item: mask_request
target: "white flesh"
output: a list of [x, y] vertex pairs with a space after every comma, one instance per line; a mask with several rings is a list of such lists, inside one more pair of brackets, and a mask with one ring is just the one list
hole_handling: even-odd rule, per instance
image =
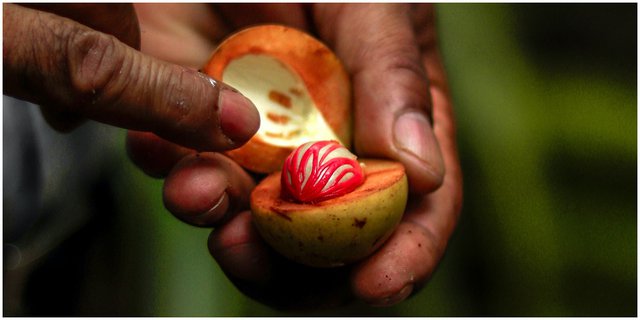
[[[273, 145], [288, 147], [296, 147], [306, 142], [318, 140], [336, 140], [341, 142], [327, 123], [314, 104], [305, 85], [295, 73], [275, 58], [266, 55], [248, 54], [231, 61], [223, 73], [223, 81], [235, 88], [252, 101], [260, 112], [261, 124], [256, 136], [264, 141]], [[271, 92], [276, 92], [290, 101], [290, 108], [285, 107], [275, 99], [269, 97]], [[282, 117], [286, 122], [272, 120], [273, 116]]]

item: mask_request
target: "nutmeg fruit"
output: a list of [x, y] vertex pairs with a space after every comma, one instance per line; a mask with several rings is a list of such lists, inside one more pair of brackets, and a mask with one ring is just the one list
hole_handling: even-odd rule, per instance
[[261, 235], [276, 251], [294, 261], [314, 267], [333, 267], [348, 264], [368, 256], [384, 243], [401, 220], [408, 198], [408, 185], [403, 164], [394, 161], [371, 159], [360, 160], [349, 151], [352, 135], [351, 87], [348, 75], [338, 58], [321, 42], [301, 31], [288, 27], [276, 25], [260, 25], [243, 30], [222, 41], [202, 71], [236, 88], [252, 101], [260, 113], [261, 126], [256, 134], [245, 145], [226, 154], [246, 169], [261, 173], [270, 173], [253, 191], [250, 198], [253, 222]]
[[[361, 259], [369, 255], [386, 241], [400, 221], [405, 209], [408, 195], [408, 185], [404, 167], [398, 162], [383, 160], [365, 159], [355, 163], [358, 167], [354, 170], [352, 162], [340, 158], [351, 158], [344, 147], [336, 148], [334, 144], [321, 141], [302, 145], [287, 158], [287, 162], [292, 161], [297, 163], [291, 166], [284, 164], [285, 172], [276, 172], [264, 179], [251, 193], [251, 207], [254, 223], [262, 237], [278, 252], [291, 260], [314, 267], [332, 267], [341, 266]], [[327, 198], [324, 192], [333, 189], [341, 191]], [[352, 182], [360, 179], [360, 183], [355, 186]], [[331, 152], [338, 154], [331, 158]], [[286, 171], [293, 167], [293, 172]], [[358, 176], [360, 168], [362, 176]]]
[[253, 138], [240, 148], [227, 152], [228, 156], [247, 169], [261, 173], [270, 173], [281, 169], [284, 159], [298, 146], [308, 141], [321, 140], [336, 140], [349, 148], [352, 139], [351, 94], [349, 78], [342, 64], [329, 48], [313, 37], [296, 29], [279, 25], [261, 25], [246, 29], [232, 35], [220, 44], [214, 52], [202, 71], [212, 77], [220, 80], [237, 89], [253, 102], [260, 114], [261, 126]]

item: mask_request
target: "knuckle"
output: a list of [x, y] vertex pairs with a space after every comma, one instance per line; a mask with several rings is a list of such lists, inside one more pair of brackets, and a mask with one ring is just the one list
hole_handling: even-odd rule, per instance
[[390, 54], [387, 60], [388, 62], [387, 67], [390, 71], [395, 72], [407, 73], [409, 75], [420, 81], [424, 84], [426, 84], [428, 80], [427, 74], [423, 65], [416, 51], [416, 54]]
[[[112, 100], [114, 96], [118, 96], [117, 91], [120, 84], [117, 80], [120, 79], [119, 74], [122, 73], [125, 56], [123, 51], [118, 45], [118, 41], [112, 36], [95, 31], [89, 30], [83, 30], [70, 35], [68, 41], [68, 63], [72, 90], [79, 95], [81, 100], [88, 100], [92, 103], [105, 99]], [[100, 101], [107, 104], [110, 101]]]
[[422, 63], [418, 57], [413, 57], [409, 55], [396, 55], [388, 60], [387, 71], [389, 75], [394, 77], [399, 88], [397, 97], [399, 105], [418, 110], [424, 111], [431, 117], [432, 101], [429, 88], [429, 79], [426, 71]]
[[172, 66], [161, 66], [158, 70], [156, 86], [156, 91], [164, 93], [161, 95], [162, 100], [158, 102], [159, 107], [162, 108], [165, 114], [170, 116], [167, 118], [174, 120], [177, 126], [183, 126], [188, 127], [187, 123], [193, 108], [189, 106], [190, 101], [194, 97], [190, 97], [186, 92], [186, 83], [181, 74], [181, 70]]
[[364, 73], [372, 73], [383, 75], [388, 81], [392, 81], [399, 90], [394, 90], [394, 100], [398, 99], [403, 101], [395, 101], [400, 105], [420, 105], [419, 108], [430, 107], [429, 86], [429, 79], [418, 48], [413, 40], [409, 35], [401, 33], [391, 33], [385, 36], [380, 36], [377, 49], [368, 51], [362, 53], [363, 61], [375, 61], [374, 65], [364, 62], [362, 67], [355, 70]]
[[[183, 127], [190, 130], [195, 130], [212, 124], [211, 119], [215, 114], [213, 106], [217, 105], [217, 96], [216, 92], [209, 92], [214, 86], [208, 84], [202, 80], [198, 73], [190, 69], [178, 66], [167, 66], [167, 69], [159, 75], [167, 81], [158, 81], [159, 92], [164, 92], [162, 105], [166, 112], [178, 127]], [[208, 107], [209, 111], [203, 109]]]

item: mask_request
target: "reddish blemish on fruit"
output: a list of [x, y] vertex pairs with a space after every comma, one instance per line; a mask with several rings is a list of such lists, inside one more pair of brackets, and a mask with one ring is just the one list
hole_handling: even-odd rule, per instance
[[289, 93], [290, 93], [295, 96], [297, 97], [301, 97], [303, 94], [302, 90], [301, 90], [297, 88], [293, 88], [293, 87], [289, 89]]
[[293, 130], [285, 133], [283, 132], [270, 132], [268, 131], [264, 132], [265, 135], [272, 138], [289, 139], [291, 139], [295, 137], [300, 135], [302, 132], [301, 130]]
[[267, 118], [273, 122], [279, 124], [281, 124], [286, 125], [289, 121], [290, 119], [291, 118], [285, 115], [280, 115], [269, 112], [267, 112]]
[[317, 141], [301, 145], [286, 158], [281, 175], [282, 197], [300, 202], [314, 203], [326, 200], [346, 194], [354, 190], [364, 182], [364, 172], [357, 161], [357, 157], [336, 141]]
[[265, 132], [264, 134], [269, 137], [276, 138], [281, 138], [285, 135], [283, 133], [279, 132], [280, 133], [269, 132]]
[[268, 95], [269, 99], [274, 102], [288, 109], [292, 108], [291, 98], [286, 94], [275, 90], [271, 90]]
[[365, 226], [367, 221], [366, 217], [362, 219], [354, 218], [354, 221], [352, 225], [353, 226], [358, 228], [361, 229]]
[[302, 130], [298, 129], [294, 130], [293, 130], [287, 133], [286, 137], [289, 139], [294, 138], [292, 137], [299, 136], [301, 133], [302, 135]]

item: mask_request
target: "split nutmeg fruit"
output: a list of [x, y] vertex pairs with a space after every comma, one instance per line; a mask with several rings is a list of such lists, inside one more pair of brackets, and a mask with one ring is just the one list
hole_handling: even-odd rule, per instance
[[255, 136], [243, 146], [226, 154], [244, 167], [255, 172], [268, 173], [280, 170], [285, 158], [297, 147], [306, 142], [316, 140], [336, 140], [348, 147], [352, 138], [351, 93], [349, 78], [340, 61], [326, 46], [311, 36], [296, 29], [275, 25], [264, 25], [246, 29], [231, 36], [220, 44], [203, 70], [208, 75], [224, 82], [237, 89], [254, 103], [259, 110], [261, 125]]
[[352, 134], [351, 89], [348, 76], [340, 61], [324, 44], [307, 34], [285, 26], [263, 25], [243, 30], [225, 40], [214, 53], [204, 69], [205, 73], [238, 89], [255, 104], [261, 114], [261, 126], [257, 133], [246, 145], [226, 154], [245, 168], [256, 172], [270, 173], [251, 193], [251, 207], [254, 224], [267, 243], [285, 257], [303, 264], [316, 267], [335, 267], [357, 261], [371, 254], [385, 242], [394, 231], [405, 210], [408, 194], [408, 184], [403, 164], [394, 161], [378, 159], [359, 159], [349, 151]]

